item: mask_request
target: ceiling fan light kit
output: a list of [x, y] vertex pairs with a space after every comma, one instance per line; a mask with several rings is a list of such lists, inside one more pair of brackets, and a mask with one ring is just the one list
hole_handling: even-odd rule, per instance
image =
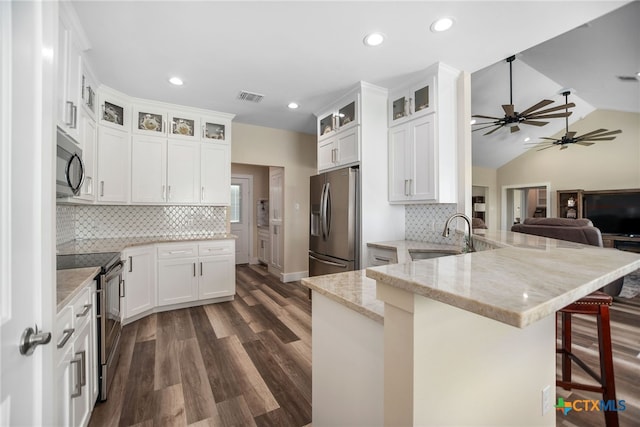
[[[509, 65], [510, 83], [509, 87], [510, 93], [510, 104], [501, 105], [505, 114], [504, 117], [499, 117], [483, 115], [472, 115], [472, 117], [491, 120], [486, 122], [477, 122], [472, 126], [479, 126], [472, 131], [490, 129], [483, 135], [489, 135], [504, 127], [509, 127], [511, 134], [520, 130], [519, 124], [523, 124], [535, 126], [544, 126], [549, 122], [545, 119], [567, 117], [573, 113], [567, 110], [576, 105], [572, 103], [541, 110], [543, 108], [553, 103], [555, 101], [545, 99], [521, 112], [517, 112], [513, 103], [513, 82], [512, 63], [516, 58], [514, 54], [505, 60]], [[564, 112], [556, 112], [564, 109]]]
[[[610, 131], [602, 128], [587, 133], [580, 136], [576, 136], [576, 132], [570, 132], [568, 124], [568, 116], [566, 116], [565, 123], [565, 133], [560, 139], [545, 137], [540, 138], [546, 141], [531, 143], [530, 144], [543, 147], [536, 150], [539, 151], [544, 150], [556, 146], [560, 146], [560, 150], [567, 149], [571, 143], [584, 146], [590, 146], [599, 141], [609, 141], [615, 139], [616, 134], [622, 133], [621, 130]], [[571, 92], [567, 90], [561, 93], [565, 98], [566, 105], [576, 105], [568, 103], [568, 97]]]

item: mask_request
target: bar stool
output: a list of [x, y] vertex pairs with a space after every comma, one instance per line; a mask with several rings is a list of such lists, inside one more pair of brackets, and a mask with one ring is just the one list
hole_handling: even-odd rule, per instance
[[[561, 379], [556, 381], [556, 385], [566, 390], [576, 389], [601, 393], [604, 401], [614, 401], [617, 409], [612, 352], [609, 306], [614, 298], [603, 292], [597, 291], [565, 307], [559, 311], [561, 318], [561, 345], [555, 351], [561, 355]], [[598, 336], [600, 371], [600, 376], [572, 352], [571, 320], [573, 314], [596, 315]], [[580, 383], [572, 381], [572, 362], [576, 363], [588, 374], [597, 381], [598, 385]], [[604, 412], [606, 427], [615, 427], [619, 426], [618, 415], [616, 411], [608, 410]]]
[[[615, 402], [613, 409], [617, 409], [612, 351], [609, 307], [614, 299], [606, 292], [596, 291], [559, 310], [561, 321], [561, 345], [556, 348], [556, 353], [561, 355], [561, 379], [556, 379], [556, 385], [566, 390], [576, 389], [601, 393], [605, 403], [610, 400]], [[510, 231], [518, 232], [597, 246], [602, 246], [602, 237], [599, 229], [593, 226], [592, 222], [587, 219], [539, 218], [528, 218], [521, 224], [515, 224]], [[571, 322], [573, 314], [583, 314], [596, 316], [598, 339], [600, 371], [600, 376], [572, 352], [572, 343]], [[598, 382], [598, 385], [580, 383], [572, 381], [572, 363], [576, 363], [589, 375]], [[616, 410], [603, 411], [607, 427], [619, 427], [618, 414]], [[615, 293], [619, 292], [623, 279], [618, 279], [602, 289], [613, 289]]]

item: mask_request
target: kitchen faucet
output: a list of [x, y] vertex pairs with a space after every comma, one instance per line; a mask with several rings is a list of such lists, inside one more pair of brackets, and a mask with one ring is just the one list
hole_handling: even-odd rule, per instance
[[444, 230], [442, 234], [443, 237], [449, 237], [449, 227], [452, 220], [458, 217], [463, 218], [467, 224], [469, 231], [468, 239], [465, 245], [465, 252], [475, 252], [472, 236], [472, 231], [471, 220], [465, 215], [461, 213], [455, 213], [448, 218], [445, 225]]

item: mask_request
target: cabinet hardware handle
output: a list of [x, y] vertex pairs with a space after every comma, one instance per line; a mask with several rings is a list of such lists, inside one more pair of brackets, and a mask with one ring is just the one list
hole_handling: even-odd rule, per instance
[[69, 126], [70, 127], [72, 127], [73, 123], [73, 102], [71, 101], [66, 101], [66, 103], [65, 103], [67, 107], [65, 113], [65, 124]]
[[89, 195], [93, 195], [93, 188], [92, 181], [92, 177], [87, 176], [86, 178], [85, 176], [86, 189], [85, 194]]
[[374, 259], [378, 261], [385, 262], [390, 262], [391, 260], [390, 258], [378, 256], [374, 256]]
[[82, 386], [86, 386], [87, 382], [86, 377], [86, 350], [84, 350], [76, 354], [76, 356], [80, 356], [81, 360], [81, 366], [80, 373], [81, 371], [80, 380], [80, 385]]
[[100, 197], [104, 197], [104, 181], [100, 181], [100, 186], [101, 188], [100, 193]]
[[63, 332], [64, 335], [61, 341], [57, 343], [57, 348], [63, 348], [73, 334], [75, 330], [74, 328], [69, 328], [71, 329], [64, 329]]
[[77, 106], [72, 104], [71, 110], [72, 114], [71, 119], [72, 117], [72, 121], [70, 125], [70, 128], [75, 129], [77, 128]]
[[125, 290], [126, 292], [125, 285], [125, 280], [123, 279], [121, 279], [120, 284], [120, 297], [123, 298], [125, 297]]
[[204, 200], [204, 196], [205, 188], [206, 187], [202, 186], [201, 191], [201, 202], [205, 201]]
[[194, 261], [193, 266], [193, 276], [196, 277], [196, 264]]
[[81, 374], [82, 368], [82, 361], [77, 352], [75, 357], [69, 362], [73, 365], [74, 363], [76, 366], [76, 377], [74, 382], [74, 386], [70, 396], [72, 398], [76, 398], [81, 396], [82, 394], [81, 384], [80, 381], [82, 373]]
[[413, 102], [413, 98], [409, 98], [409, 113], [410, 115], [413, 114], [414, 107]]
[[409, 104], [409, 100], [407, 99], [405, 99], [404, 106], [404, 110], [402, 116], [405, 117], [409, 115], [409, 108], [410, 108]]
[[167, 199], [170, 200], [171, 200], [171, 187], [172, 186], [168, 185], [168, 195]]
[[202, 137], [204, 140], [205, 136], [205, 125], [202, 125]]
[[132, 272], [133, 270], [132, 256], [130, 256], [128, 257], [129, 261], [129, 272]]
[[162, 200], [165, 201], [166, 201], [166, 186], [164, 185], [162, 185]]
[[77, 318], [86, 316], [89, 312], [91, 310], [92, 306], [91, 304], [87, 304], [83, 305], [83, 311], [80, 313], [76, 314], [76, 316]]
[[169, 254], [176, 254], [189, 253], [192, 251], [186, 250], [178, 250], [176, 251], [169, 251]]
[[203, 264], [204, 263], [200, 262], [200, 276], [203, 276]]

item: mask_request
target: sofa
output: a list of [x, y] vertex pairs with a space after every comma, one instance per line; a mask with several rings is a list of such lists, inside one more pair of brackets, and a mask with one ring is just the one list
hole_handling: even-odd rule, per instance
[[[603, 247], [602, 235], [600, 231], [589, 219], [547, 218], [526, 218], [523, 222], [512, 226], [511, 231], [580, 243], [589, 245]], [[617, 296], [620, 292], [622, 288], [624, 278], [620, 278], [601, 289], [604, 292], [612, 296]]]

